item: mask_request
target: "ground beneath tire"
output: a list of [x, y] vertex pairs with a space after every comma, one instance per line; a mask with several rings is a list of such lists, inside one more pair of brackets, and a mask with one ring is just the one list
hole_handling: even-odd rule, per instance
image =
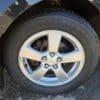
[[[86, 83], [75, 90], [69, 93], [65, 93], [61, 95], [48, 95], [36, 94], [28, 91], [24, 89], [17, 85], [15, 85], [17, 84], [13, 82], [7, 73], [6, 71], [4, 75], [5, 77], [5, 86], [3, 90], [0, 90], [0, 100], [100, 100], [100, 69], [98, 69], [90, 80], [86, 82]], [[100, 65], [97, 66], [100, 68]]]

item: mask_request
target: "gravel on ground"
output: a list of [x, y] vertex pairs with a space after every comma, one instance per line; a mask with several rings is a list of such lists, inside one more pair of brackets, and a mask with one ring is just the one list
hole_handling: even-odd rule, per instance
[[[0, 90], [0, 100], [100, 100], [100, 69], [98, 68], [93, 76], [83, 85], [69, 93], [65, 93], [61, 95], [50, 95], [36, 94], [20, 87], [19, 85], [12, 81], [12, 80], [9, 76], [7, 72], [5, 71], [4, 75], [5, 81], [4, 89]], [[100, 66], [99, 64], [98, 66]]]

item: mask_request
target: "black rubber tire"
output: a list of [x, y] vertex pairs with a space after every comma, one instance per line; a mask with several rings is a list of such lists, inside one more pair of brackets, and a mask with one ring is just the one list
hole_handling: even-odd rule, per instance
[[[94, 71], [95, 70], [98, 58], [98, 50], [97, 46], [98, 38], [95, 31], [87, 21], [79, 16], [73, 13], [70, 13], [66, 11], [65, 12], [57, 11], [55, 12], [51, 12], [46, 14], [42, 14], [34, 18], [29, 18], [23, 22], [21, 23], [13, 29], [12, 30], [7, 38], [6, 38], [4, 47], [3, 56], [3, 61], [9, 73], [16, 82], [22, 86], [30, 90], [40, 93], [53, 94], [58, 94], [67, 91], [67, 92], [72, 89], [82, 84], [87, 79], [91, 76]], [[47, 30], [50, 29], [61, 30], [69, 33], [73, 35], [80, 41], [83, 46], [85, 50], [86, 55], [86, 59], [84, 67], [80, 74], [78, 75], [79, 76], [69, 83], [61, 86], [52, 87], [48, 87], [40, 86], [28, 80], [22, 73], [19, 68], [17, 59], [19, 50], [21, 46], [27, 38], [36, 33], [43, 30]]]

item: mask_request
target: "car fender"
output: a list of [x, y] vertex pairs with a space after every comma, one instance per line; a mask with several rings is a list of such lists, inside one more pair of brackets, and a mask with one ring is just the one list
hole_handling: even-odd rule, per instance
[[26, 10], [33, 5], [34, 5], [42, 1], [43, 0], [0, 0], [0, 36], [2, 36], [2, 35], [11, 24], [14, 20]]
[[[10, 25], [24, 12], [32, 6], [34, 6], [34, 5], [39, 3], [45, 0], [0, 0], [0, 36], [1, 38], [2, 34], [4, 34]], [[97, 9], [98, 12], [98, 6], [97, 8], [96, 3], [100, 4], [100, 2], [96, 2], [99, 0], [86, 0], [91, 2], [91, 6], [92, 4], [96, 10]], [[51, 0], [47, 0], [49, 1]]]

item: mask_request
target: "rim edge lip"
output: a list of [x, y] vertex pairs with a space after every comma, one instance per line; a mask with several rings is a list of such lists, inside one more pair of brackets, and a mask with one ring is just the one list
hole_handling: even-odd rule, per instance
[[[24, 42], [19, 51], [18, 60], [18, 64], [21, 71], [24, 75], [26, 78], [35, 83], [38, 85], [47, 86], [52, 86], [53, 87], [62, 85], [67, 84], [73, 80], [79, 75], [83, 68], [85, 63], [85, 51], [82, 45], [78, 39], [74, 36], [69, 33], [63, 31], [55, 30], [46, 30], [44, 31], [43, 31], [36, 33], [31, 36]], [[74, 77], [70, 78], [70, 80], [68, 80], [62, 83], [63, 82], [60, 83], [56, 82], [54, 86], [54, 83], [50, 84], [52, 83], [48, 82], [50, 83], [46, 82], [46, 83], [41, 81], [41, 80], [37, 82], [38, 81], [36, 81], [31, 78], [30, 79], [30, 74], [29, 76], [25, 69], [23, 65], [24, 65], [22, 62], [23, 58], [20, 58], [20, 52], [22, 47], [26, 45], [28, 45], [32, 43], [38, 39], [39, 38], [47, 35], [48, 33], [49, 32], [62, 32], [64, 38], [68, 39], [68, 41], [69, 41], [73, 44], [75, 45], [73, 46], [78, 46], [79, 49], [80, 47], [79, 51], [81, 49], [83, 57], [83, 61], [81, 62], [78, 62], [74, 64], [79, 64], [80, 63], [80, 67], [78, 68], [77, 73], [75, 73]], [[76, 40], [77, 45], [75, 44], [73, 40]], [[73, 67], [71, 71], [73, 71], [74, 70], [75, 66], [74, 67], [74, 68]], [[42, 84], [39, 84], [40, 83]]]

